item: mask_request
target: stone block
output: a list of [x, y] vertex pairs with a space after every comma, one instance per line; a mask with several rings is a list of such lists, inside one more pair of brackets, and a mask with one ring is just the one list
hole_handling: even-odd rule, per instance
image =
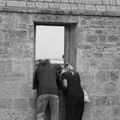
[[26, 7], [26, 2], [24, 1], [7, 1], [7, 6], [11, 6], [20, 7]]
[[18, 111], [24, 111], [22, 112], [28, 111], [28, 99], [24, 98], [16, 98], [18, 99], [14, 99], [14, 109]]
[[74, 4], [71, 4], [71, 9], [73, 10], [77, 10], [78, 8], [78, 6]]
[[21, 72], [21, 73], [25, 71], [26, 71], [25, 61], [23, 60], [24, 61], [20, 60], [14, 60], [13, 63], [13, 71], [17, 72]]
[[85, 103], [84, 111], [83, 115], [82, 120], [87, 120], [91, 118], [91, 103]]
[[95, 97], [95, 106], [100, 106], [98, 107], [103, 106], [110, 106], [110, 102], [108, 97], [106, 96], [99, 96]]
[[[69, 0], [70, 3], [75, 3], [77, 1], [73, 0]], [[77, 0], [79, 1], [81, 0]]]
[[99, 42], [104, 42], [102, 43], [107, 42], [106, 35], [98, 35], [98, 38]]
[[117, 84], [113, 82], [108, 82], [110, 83], [106, 83], [104, 87], [104, 92], [107, 94], [112, 94], [116, 92], [117, 90]]
[[85, 9], [85, 5], [79, 4], [78, 3], [78, 8], [80, 11], [84, 11]]
[[84, 81], [84, 83], [93, 83], [94, 81], [94, 74], [87, 72], [82, 72], [80, 76], [81, 76], [82, 81]]
[[110, 62], [101, 62], [98, 66], [98, 70], [108, 70], [113, 68], [113, 64]]
[[39, 13], [39, 9], [29, 8], [28, 11], [28, 13]]
[[24, 30], [20, 30], [16, 31], [11, 30], [7, 33], [9, 34], [9, 39], [12, 40], [13, 43], [15, 41], [16, 43], [15, 39], [18, 41], [16, 42], [20, 42], [22, 39], [22, 43], [25, 38], [26, 40], [27, 34], [28, 33]]
[[10, 82], [6, 82], [8, 83], [3, 83], [5, 84], [1, 83], [0, 86], [0, 99], [3, 98], [10, 98], [12, 89], [12, 86]]
[[101, 5], [96, 5], [96, 10], [98, 11], [102, 11], [100, 12], [106, 11], [106, 7]]
[[29, 101], [29, 107], [32, 109], [36, 109], [36, 98], [30, 98]]
[[111, 95], [113, 96], [109, 96], [110, 101], [111, 105], [120, 105], [120, 96], [118, 95]]
[[116, 117], [112, 119], [115, 120], [119, 120], [119, 116], [118, 118]]
[[97, 51], [93, 53], [93, 57], [98, 58], [102, 58], [103, 57], [103, 53]]
[[3, 29], [4, 28], [6, 30], [12, 30], [16, 29], [15, 26], [16, 28], [15, 16], [13, 15], [8, 15], [4, 17]]
[[[9, 120], [28, 120], [27, 117], [30, 113], [25, 111], [26, 112], [22, 111], [19, 111], [12, 109], [11, 114], [10, 112], [9, 118], [12, 118]], [[32, 113], [31, 112], [31, 114], [32, 114]]]
[[68, 0], [61, 0], [62, 3], [68, 3]]
[[15, 44], [17, 45], [12, 46], [11, 50], [14, 58], [28, 58], [33, 56], [33, 51], [34, 53], [33, 49], [31, 45], [19, 43], [20, 44]]
[[45, 0], [45, 2], [53, 2], [53, 0]]
[[40, 2], [36, 2], [36, 7], [39, 8], [48, 8], [48, 3]]
[[82, 3], [87, 4], [96, 4], [96, 0], [82, 0]]
[[0, 98], [0, 110], [7, 109], [9, 110], [11, 106], [11, 99], [7, 98]]
[[27, 7], [30, 8], [35, 8], [35, 3], [33, 2], [27, 2]]
[[52, 0], [55, 2], [60, 3], [62, 1], [60, 0]]
[[60, 5], [60, 9], [67, 9], [65, 10], [70, 9], [70, 4], [65, 3], [67, 4], [61, 3]]
[[109, 81], [107, 79], [107, 75], [106, 71], [99, 71], [96, 75], [96, 81], [100, 82], [101, 83]]
[[86, 10], [91, 11], [96, 11], [96, 9], [95, 5], [86, 5]]
[[115, 71], [107, 71], [107, 77], [110, 81], [117, 82], [119, 77], [119, 71], [113, 70]]
[[88, 35], [86, 39], [86, 41], [92, 43], [93, 42], [97, 42], [97, 36], [95, 35]]
[[112, 5], [116, 5], [116, 1], [114, 0], [109, 0], [111, 6]]
[[26, 78], [25, 73], [21, 72], [22, 73], [19, 73], [20, 71], [17, 73], [18, 72], [14, 73], [4, 73], [2, 74], [1, 72], [0, 77], [0, 81], [1, 83], [14, 82], [26, 82]]
[[40, 0], [28, 0], [32, 2], [38, 1]]
[[[32, 89], [29, 85], [25, 85], [23, 84], [28, 84], [23, 81], [13, 81], [15, 82], [11, 82], [10, 86], [6, 89], [8, 90], [9, 90], [6, 95], [3, 96], [9, 96], [9, 97], [17, 99], [18, 98], [27, 98], [31, 96], [31, 89]], [[1, 86], [2, 88], [1, 89], [3, 92], [3, 94], [6, 93], [6, 90], [2, 89], [4, 88], [2, 87], [5, 86], [5, 88], [8, 86], [3, 85]], [[5, 84], [7, 84], [6, 82]]]
[[11, 73], [12, 71], [12, 61], [10, 60], [6, 60], [8, 61], [0, 61], [0, 73], [6, 73], [4, 72]]
[[0, 110], [0, 119], [3, 120], [13, 120], [10, 115], [10, 110]]
[[120, 114], [120, 105], [118, 105], [113, 107], [112, 108], [112, 115], [115, 116], [119, 116]]
[[2, 0], [0, 2], [0, 6], [6, 6], [6, 1]]
[[59, 3], [49, 3], [49, 7], [52, 8], [57, 8], [58, 9], [59, 7]]
[[102, 0], [96, 0], [96, 4], [102, 4]]
[[18, 26], [19, 29], [22, 30], [27, 30], [27, 26], [26, 23], [19, 23]]
[[108, 35], [107, 37], [107, 41], [110, 42], [115, 42], [119, 41], [119, 39], [118, 35]]
[[82, 0], [73, 0], [76, 2], [74, 3], [79, 3], [81, 5], [80, 3], [82, 3]]
[[115, 13], [120, 12], [120, 6], [106, 6], [107, 11], [113, 12], [117, 12]]
[[99, 120], [103, 119], [107, 119], [110, 120], [112, 118], [112, 114], [111, 109], [112, 108], [108, 107], [102, 106], [104, 107], [94, 107], [91, 112], [93, 113], [92, 116], [93, 118], [91, 119]]
[[117, 5], [120, 5], [120, 0], [116, 0]]
[[103, 4], [108, 4], [109, 6], [109, 0], [103, 0]]

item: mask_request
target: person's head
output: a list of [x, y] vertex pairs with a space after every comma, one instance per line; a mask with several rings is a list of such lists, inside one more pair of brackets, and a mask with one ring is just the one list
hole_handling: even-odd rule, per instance
[[36, 67], [38, 67], [42, 66], [42, 60], [40, 59], [36, 61]]
[[74, 71], [74, 69], [72, 65], [67, 63], [67, 64], [64, 65], [65, 72], [66, 71]]
[[62, 70], [62, 74], [63, 73], [68, 71], [68, 64], [64, 64], [64, 66]]
[[54, 64], [53, 67], [56, 71], [61, 72], [62, 68], [63, 67], [59, 64]]
[[74, 69], [72, 65], [70, 64], [68, 64], [67, 68], [69, 69], [67, 70], [74, 71]]
[[46, 59], [42, 61], [42, 66], [45, 67], [50, 67], [50, 60], [48, 59]]

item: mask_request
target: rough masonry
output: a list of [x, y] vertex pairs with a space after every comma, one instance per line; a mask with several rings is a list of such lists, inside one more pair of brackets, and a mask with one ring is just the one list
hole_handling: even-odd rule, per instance
[[91, 103], [85, 103], [85, 110], [83, 120], [120, 120], [120, 0], [0, 0], [0, 120], [36, 120], [36, 111], [35, 102], [36, 98], [35, 91], [32, 90], [33, 75], [34, 71], [35, 49], [35, 23], [42, 23], [46, 24], [47, 23], [51, 24], [56, 23], [57, 25], [62, 24], [63, 26], [67, 24], [74, 25], [74, 36], [72, 40], [73, 46], [76, 54], [74, 54], [75, 58], [75, 65], [77, 70], [81, 76], [82, 86], [89, 92]]

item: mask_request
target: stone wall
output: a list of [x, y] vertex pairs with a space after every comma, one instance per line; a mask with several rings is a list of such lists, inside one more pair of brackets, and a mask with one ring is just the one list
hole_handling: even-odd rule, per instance
[[33, 42], [34, 32], [34, 28], [29, 15], [22, 14], [18, 14], [0, 13], [0, 120], [21, 120], [26, 119], [33, 120], [34, 112], [33, 108], [35, 107], [33, 103], [34, 103], [35, 96], [32, 91], [32, 87], [33, 67], [33, 56], [34, 50], [33, 46], [34, 40]]
[[85, 103], [85, 110], [83, 120], [119, 120], [120, 114], [120, 84], [119, 80], [120, 70], [120, 17], [120, 0], [0, 0], [0, 120], [36, 120], [36, 113], [35, 102], [36, 98], [35, 91], [32, 90], [33, 75], [34, 67], [35, 41], [35, 23], [48, 23], [52, 24], [54, 23], [58, 24], [62, 23], [62, 25], [69, 24], [74, 24], [74, 35], [72, 43], [73, 43], [76, 50], [76, 68], [81, 76], [81, 80], [83, 87], [89, 92], [91, 103]]
[[91, 12], [95, 14], [97, 13], [101, 14], [120, 15], [120, 0], [0, 0], [0, 11], [12, 11], [27, 12], [31, 13], [32, 12], [36, 13], [47, 12], [55, 13], [56, 10], [57, 12], [58, 13], [63, 14], [63, 12], [72, 14], [72, 13], [76, 14], [80, 14], [80, 13], [84, 14], [85, 13], [89, 15]]
[[80, 73], [82, 82], [82, 84], [84, 87], [88, 92], [89, 93], [91, 102], [86, 104], [85, 116], [83, 116], [89, 120], [119, 120], [120, 114], [120, 80], [120, 69], [120, 43], [120, 38], [119, 34], [120, 20], [119, 18], [103, 17], [80, 17], [80, 22], [79, 26], [77, 30], [79, 36], [77, 40], [77, 69]]
[[85, 110], [83, 120], [99, 120], [103, 119], [108, 120], [119, 120], [120, 114], [120, 84], [119, 80], [120, 58], [120, 34], [119, 36], [120, 28], [120, 18], [110, 17], [84, 16], [77, 16], [71, 17], [66, 15], [62, 16], [50, 15], [46, 14], [46, 15], [18, 13], [0, 13], [0, 119], [7, 120], [34, 120], [36, 115], [35, 112], [35, 93], [32, 89], [32, 82], [34, 67], [34, 45], [35, 40], [34, 35], [34, 21], [42, 20], [47, 21], [53, 22], [58, 21], [64, 23], [73, 23], [76, 21], [78, 22], [75, 27], [75, 38], [74, 38], [76, 45], [76, 67], [81, 76], [81, 80], [83, 87], [89, 92], [91, 103], [85, 103]]

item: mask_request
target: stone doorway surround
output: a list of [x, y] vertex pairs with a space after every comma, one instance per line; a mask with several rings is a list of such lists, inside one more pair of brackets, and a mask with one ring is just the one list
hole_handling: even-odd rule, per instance
[[59, 15], [55, 15], [43, 14], [45, 15], [37, 16], [39, 15], [35, 16], [35, 20], [33, 21], [34, 23], [34, 29], [35, 29], [37, 25], [44, 25], [59, 26], [64, 26], [65, 30], [64, 37], [64, 63], [71, 63], [75, 68], [76, 66], [76, 49], [75, 34], [76, 24], [77, 26], [78, 21], [77, 17], [65, 16]]
[[[64, 63], [71, 63], [76, 69], [76, 46], [75, 31], [78, 21], [79, 20], [75, 17], [66, 16], [56, 15], [52, 16], [54, 15], [50, 15], [46, 14], [48, 15], [43, 15], [39, 18], [40, 17], [36, 16], [34, 22], [33, 20], [34, 24], [34, 31], [37, 31], [35, 30], [37, 25], [45, 25], [49, 26], [47, 25], [54, 26], [64, 26], [64, 33], [65, 31], [64, 36]], [[59, 120], [63, 120], [67, 119], [64, 117], [66, 117], [65, 112], [66, 111], [65, 106], [65, 100], [63, 95], [62, 93], [58, 96], [60, 97], [59, 110]], [[46, 110], [46, 115], [45, 120], [49, 120], [49, 110], [48, 112], [49, 106]], [[36, 35], [35, 33], [34, 35]]]

